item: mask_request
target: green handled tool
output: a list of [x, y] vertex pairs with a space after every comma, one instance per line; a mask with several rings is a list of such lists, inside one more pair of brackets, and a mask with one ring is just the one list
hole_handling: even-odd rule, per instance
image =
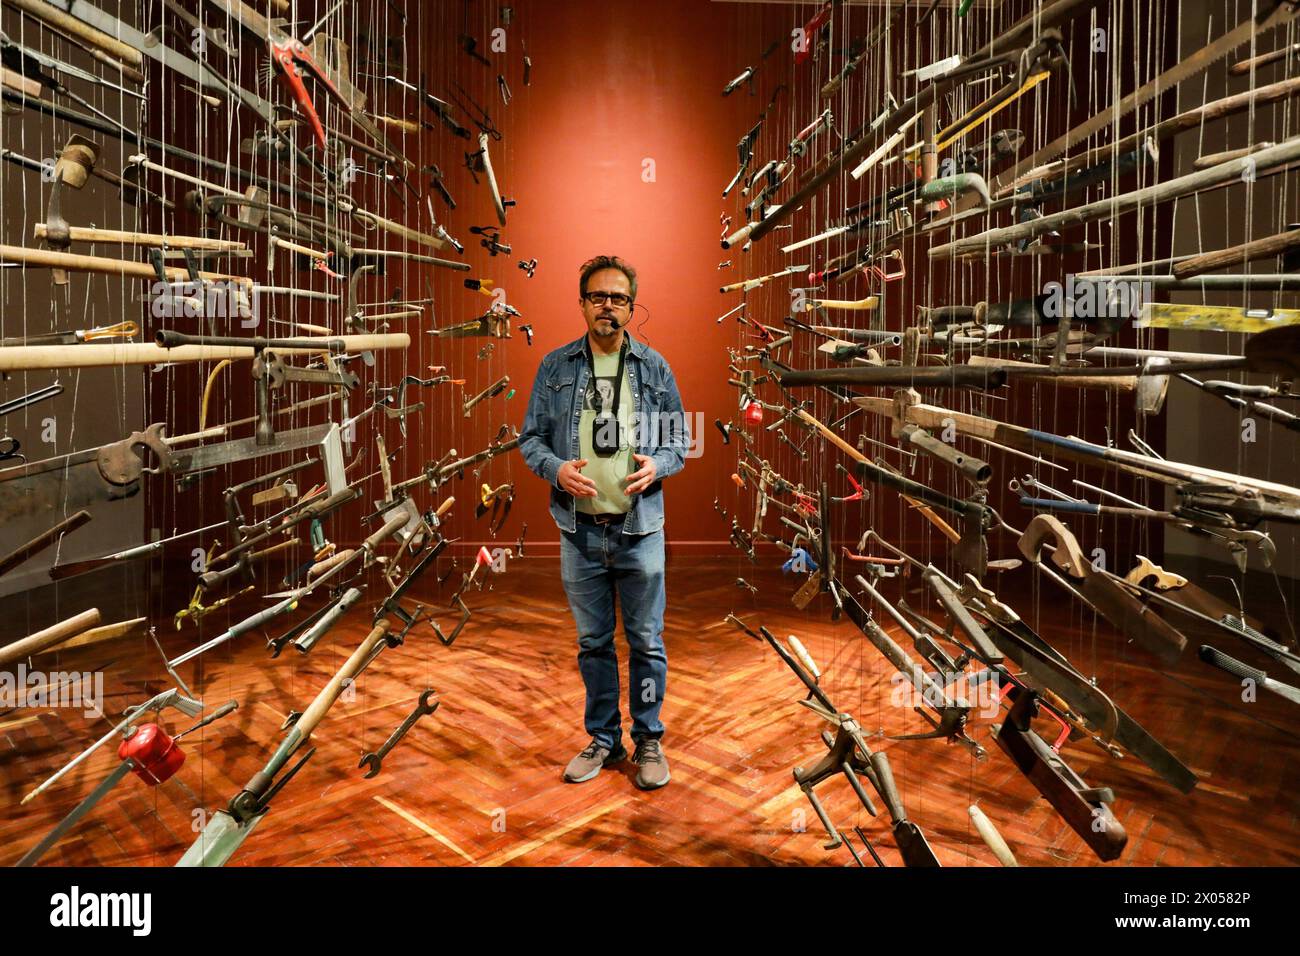
[[278, 780], [274, 779], [299, 749], [306, 744], [315, 728], [342, 693], [388, 644], [389, 621], [381, 619], [305, 711], [293, 722], [286, 736], [262, 770], [252, 776], [243, 789], [231, 799], [227, 809], [217, 811], [176, 865], [180, 867], [222, 867], [260, 823], [268, 809], [270, 801], [315, 752], [312, 747]]

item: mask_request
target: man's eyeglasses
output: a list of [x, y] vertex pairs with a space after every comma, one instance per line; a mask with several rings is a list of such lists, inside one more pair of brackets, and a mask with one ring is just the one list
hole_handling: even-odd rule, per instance
[[604, 305], [607, 301], [616, 307], [622, 308], [627, 307], [631, 304], [632, 298], [626, 294], [615, 292], [589, 291], [582, 294], [584, 299], [594, 305], [599, 306]]

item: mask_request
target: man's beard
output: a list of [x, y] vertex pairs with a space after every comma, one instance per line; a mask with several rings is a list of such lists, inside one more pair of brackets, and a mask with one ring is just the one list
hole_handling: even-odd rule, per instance
[[[612, 336], [617, 334], [618, 328], [615, 322], [615, 317], [612, 315], [600, 315], [595, 323], [592, 331], [597, 335]], [[610, 324], [608, 328], [603, 327], [599, 324], [602, 319], [609, 321]]]

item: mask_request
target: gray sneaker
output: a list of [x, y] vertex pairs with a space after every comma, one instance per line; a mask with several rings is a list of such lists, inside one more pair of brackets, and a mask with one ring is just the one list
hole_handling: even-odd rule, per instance
[[635, 781], [639, 789], [648, 790], [660, 788], [669, 783], [670, 775], [668, 763], [662, 752], [659, 740], [654, 738], [646, 738], [638, 742], [633, 757], [633, 762], [639, 765]]
[[627, 752], [621, 741], [614, 752], [593, 738], [588, 746], [570, 761], [563, 775], [566, 782], [575, 783], [585, 782], [595, 778], [602, 768], [619, 762], [626, 758]]

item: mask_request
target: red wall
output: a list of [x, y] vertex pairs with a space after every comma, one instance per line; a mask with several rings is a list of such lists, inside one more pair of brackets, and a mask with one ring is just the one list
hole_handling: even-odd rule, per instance
[[[516, 199], [502, 236], [513, 252], [491, 258], [469, 228], [496, 223], [487, 184], [474, 182], [463, 161], [476, 142], [453, 137], [408, 93], [375, 83], [370, 109], [431, 122], [429, 133], [394, 137], [413, 163], [412, 176], [429, 196], [437, 219], [465, 243], [469, 274], [390, 260], [387, 273], [363, 282], [362, 300], [432, 296], [436, 305], [422, 320], [393, 323], [413, 334], [410, 351], [384, 353], [364, 381], [387, 385], [438, 364], [465, 382], [464, 389], [411, 390], [408, 400], [425, 402], [392, 469], [395, 480], [406, 480], [453, 447], [463, 456], [483, 449], [504, 421], [519, 427], [540, 358], [585, 331], [577, 303], [577, 268], [593, 254], [620, 254], [640, 270], [640, 304], [631, 331], [665, 355], [676, 373], [687, 411], [702, 418], [703, 453], [665, 485], [669, 543], [734, 555], [726, 540], [739, 496], [731, 481], [737, 449], [725, 447], [712, 422], [735, 416], [737, 393], [727, 382], [727, 347], [754, 341], [731, 319], [721, 326], [714, 319], [743, 301], [738, 293], [719, 295], [718, 286], [790, 265], [780, 246], [825, 227], [827, 207], [839, 212], [883, 185], [841, 178], [750, 253], [720, 250], [720, 211], [741, 218], [745, 199], [720, 193], [735, 171], [737, 139], [752, 126], [779, 85], [790, 84], [764, 125], [753, 168], [782, 155], [792, 136], [825, 107], [816, 90], [840, 59], [846, 37], [863, 36], [882, 12], [866, 4], [840, 7], [830, 56], [794, 68], [789, 31], [815, 12], [815, 5], [658, 0], [652, 4], [615, 0], [517, 0], [502, 52], [492, 48], [503, 4], [411, 4], [405, 24], [385, 4], [373, 7], [370, 38], [388, 43], [406, 37], [405, 63], [386, 67], [449, 101], [459, 85], [490, 113], [504, 135], [490, 147], [504, 195]], [[958, 273], [928, 262], [922, 242], [914, 239], [907, 248], [909, 279], [892, 290], [883, 316], [892, 329], [915, 320], [915, 305], [1011, 298], [1037, 291], [1040, 269], [1061, 270], [1063, 263], [1010, 263], [994, 274], [981, 265]], [[516, 507], [497, 538], [507, 545], [527, 521], [529, 545], [555, 545], [559, 534], [547, 513], [547, 487], [510, 454], [444, 489], [459, 502], [443, 531], [466, 547], [487, 538], [487, 523], [472, 511], [480, 484], [517, 483]], [[1105, 399], [1020, 392], [1016, 409], [992, 406], [996, 415], [1057, 430], [1085, 430], [1066, 419], [1089, 409], [1092, 438], [1107, 421], [1122, 435], [1132, 420]], [[482, 315], [490, 301], [462, 285], [466, 275], [493, 281], [537, 332], [531, 348], [519, 331], [511, 341], [433, 338], [424, 332]], [[184, 367], [150, 378], [151, 421], [169, 420], [175, 433], [194, 427], [206, 369]], [[840, 455], [812, 439], [806, 463], [767, 434], [757, 449], [791, 480], [838, 482], [832, 467]], [[155, 496], [155, 527], [172, 527], [176, 513], [215, 522], [221, 515], [220, 495], [210, 483], [181, 498], [169, 492]], [[427, 230], [426, 204], [372, 179], [356, 187], [368, 209]], [[839, 133], [851, 132], [879, 110], [858, 76], [832, 104]], [[748, 296], [749, 318], [777, 326], [790, 307], [785, 279]], [[863, 517], [899, 542], [902, 510], [893, 495], [876, 495]], [[223, 389], [222, 421], [251, 412], [251, 391], [240, 369]], [[926, 61], [929, 49], [911, 30], [899, 30], [891, 68]], [[516, 394], [490, 400], [465, 418], [459, 404], [506, 373]], [[280, 316], [338, 324], [342, 309], [280, 303]], [[994, 125], [1035, 129], [1039, 100], [1026, 98]], [[340, 291], [317, 273], [295, 272], [283, 255], [275, 280]], [[420, 170], [439, 164], [458, 207], [448, 211]], [[1068, 83], [1053, 83], [1045, 93], [1056, 121], [1066, 123]], [[744, 87], [724, 99], [721, 88], [746, 65], [758, 66], [754, 92]], [[330, 529], [340, 542], [357, 540], [364, 528], [350, 511]], [[853, 299], [875, 291], [866, 277], [827, 289], [833, 297]], [[917, 475], [948, 492], [967, 493], [953, 475], [929, 467]], [[842, 430], [850, 441], [862, 429], [887, 442], [886, 425], [859, 417]], [[1021, 462], [999, 459], [995, 506], [1006, 507], [1005, 480]], [[859, 241], [842, 239], [816, 247], [817, 265]], [[379, 51], [359, 35], [354, 52], [360, 71]], [[816, 394], [815, 413], [830, 423], [846, 413]], [[491, 63], [476, 62], [458, 44], [459, 35], [470, 35]], [[541, 261], [535, 278], [527, 279], [514, 263], [534, 256]], [[391, 451], [403, 445], [393, 422], [380, 423]], [[804, 338], [791, 362], [812, 365], [811, 343]], [[183, 234], [201, 228], [181, 211], [172, 225]], [[522, 84], [523, 44], [533, 63], [531, 86]], [[502, 104], [496, 74], [505, 74], [514, 98]], [[835, 142], [823, 134], [812, 154], [822, 156]], [[205, 150], [220, 157], [219, 144], [206, 137]], [[654, 162], [653, 180], [642, 178], [646, 159]], [[999, 23], [1014, 16], [1008, 5], [995, 14]], [[995, 26], [982, 15], [979, 39]], [[845, 532], [857, 540], [857, 513]], [[1126, 222], [1116, 233], [1137, 238]], [[717, 514], [715, 499], [732, 515]]]
[[[519, 199], [504, 231], [517, 254], [488, 261], [509, 300], [537, 330], [531, 349], [520, 336], [508, 346], [507, 370], [519, 391], [511, 403], [512, 422], [520, 426], [535, 373], [543, 355], [586, 332], [577, 303], [578, 266], [597, 253], [621, 255], [638, 270], [639, 296], [631, 333], [663, 354], [674, 370], [687, 411], [704, 415], [703, 457], [688, 459], [685, 470], [665, 483], [668, 540], [677, 547], [710, 541], [725, 550], [730, 522], [714, 511], [713, 500], [731, 487], [732, 449], [724, 449], [713, 419], [729, 420], [736, 407], [735, 391], [726, 384], [726, 345], [736, 342], [735, 322], [720, 327], [714, 319], [740, 302], [739, 295], [720, 296], [718, 262], [728, 256], [719, 247], [721, 190], [735, 170], [736, 100], [719, 94], [735, 70], [735, 58], [720, 52], [733, 41], [739, 7], [688, 0], [653, 3], [653, 16], [644, 3], [579, 1], [560, 3], [518, 2], [508, 43], [522, 36], [533, 63], [531, 87], [524, 88], [515, 65], [510, 79], [515, 98], [502, 115], [503, 140], [492, 147], [505, 196]], [[547, 512], [548, 489], [515, 456], [510, 467], [518, 489], [515, 510], [529, 525], [528, 542], [558, 542], [558, 532]], [[465, 178], [476, 225], [493, 221], [487, 191]], [[541, 261], [534, 279], [526, 280], [513, 261], [534, 256]], [[654, 160], [654, 181], [643, 181], [643, 160]], [[743, 113], [758, 112], [758, 97], [748, 98]], [[520, 53], [512, 48], [507, 59], [514, 65]], [[483, 258], [467, 246], [467, 257]]]

